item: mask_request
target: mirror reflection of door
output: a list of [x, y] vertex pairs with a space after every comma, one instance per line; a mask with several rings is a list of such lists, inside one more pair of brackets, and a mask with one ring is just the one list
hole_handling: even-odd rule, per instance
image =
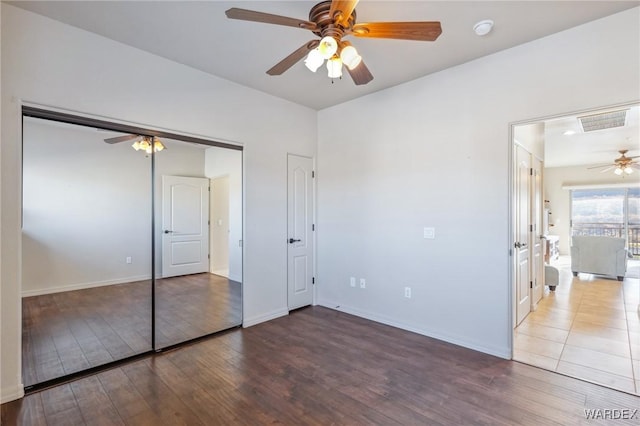
[[[241, 229], [242, 217], [241, 152], [234, 150], [168, 139], [162, 139], [167, 149], [156, 154], [155, 171], [155, 183], [158, 196], [156, 202], [156, 240], [163, 243], [156, 245], [156, 348], [164, 348], [241, 324]], [[227, 182], [223, 192], [220, 183], [215, 181], [224, 175]]]
[[151, 159], [131, 148], [131, 143], [105, 143], [105, 139], [127, 135], [93, 128], [25, 116], [23, 123], [23, 203], [22, 250], [23, 380], [26, 387], [122, 359], [151, 350]]

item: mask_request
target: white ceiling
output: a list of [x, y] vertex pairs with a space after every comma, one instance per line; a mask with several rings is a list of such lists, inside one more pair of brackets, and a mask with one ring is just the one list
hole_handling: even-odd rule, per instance
[[[415, 79], [508, 48], [640, 5], [640, 1], [575, 1], [390, 1], [362, 0], [357, 7], [357, 22], [434, 20], [441, 21], [443, 33], [435, 42], [350, 38], [361, 54], [375, 79], [365, 86], [355, 86], [348, 75], [332, 84], [323, 67], [315, 74], [306, 69], [301, 61], [281, 76], [270, 77], [264, 72], [299, 47], [315, 37], [310, 31], [295, 28], [227, 19], [224, 12], [232, 6], [307, 20], [309, 10], [317, 1], [238, 1], [30, 1], [8, 2], [14, 5], [235, 82], [318, 110]], [[608, 163], [618, 156], [618, 149], [630, 149], [629, 155], [640, 155], [638, 119], [639, 109], [635, 107], [630, 110], [628, 125], [624, 128], [569, 136], [561, 134], [567, 129], [578, 125], [576, 116], [547, 120], [545, 124], [545, 165], [551, 167]], [[495, 20], [494, 30], [488, 36], [480, 37], [473, 32], [473, 24], [484, 19]]]
[[[308, 31], [296, 28], [227, 19], [224, 12], [232, 6], [307, 20], [309, 10], [317, 1], [238, 1], [26, 1], [8, 2], [14, 5], [235, 82], [316, 109], [321, 109], [405, 82], [639, 5], [640, 1], [573, 1], [388, 1], [362, 0], [357, 7], [357, 22], [394, 21], [441, 21], [443, 32], [436, 42], [351, 38], [375, 78], [365, 86], [355, 86], [348, 75], [332, 84], [323, 67], [314, 74], [305, 68], [302, 60], [280, 76], [270, 77], [264, 72], [299, 47], [317, 37]], [[488, 36], [478, 37], [472, 30], [474, 23], [486, 19], [495, 20], [494, 30]]]

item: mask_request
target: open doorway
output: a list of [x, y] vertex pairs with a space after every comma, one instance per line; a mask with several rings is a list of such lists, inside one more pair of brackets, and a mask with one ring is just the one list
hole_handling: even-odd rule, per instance
[[[526, 272], [532, 276], [528, 283], [519, 282], [518, 257], [514, 255], [514, 310], [513, 359], [518, 361], [640, 395], [640, 260], [637, 255], [640, 202], [637, 197], [640, 186], [640, 170], [635, 157], [640, 156], [639, 127], [640, 107], [636, 104], [626, 104], [513, 125], [514, 146], [532, 146], [518, 139], [526, 131], [537, 127], [543, 163], [541, 198], [534, 197], [532, 179], [528, 183], [530, 205], [527, 230], [529, 243], [539, 240], [542, 244], [541, 270], [536, 264], [533, 255], [527, 256]], [[518, 177], [514, 173], [514, 242], [519, 243], [517, 189]], [[540, 298], [534, 294], [533, 283], [536, 278], [542, 281]], [[622, 246], [622, 252], [613, 255], [615, 243]], [[539, 215], [542, 219], [539, 227], [535, 218]], [[619, 161], [624, 150], [623, 164]], [[592, 251], [603, 250], [603, 255]]]

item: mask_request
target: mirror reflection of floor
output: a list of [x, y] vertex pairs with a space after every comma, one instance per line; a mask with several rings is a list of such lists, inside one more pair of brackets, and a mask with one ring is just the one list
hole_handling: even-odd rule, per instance
[[631, 393], [640, 394], [640, 274], [640, 260], [629, 260], [628, 271], [622, 283], [613, 278], [582, 274], [572, 277], [569, 257], [562, 257], [554, 265], [560, 270], [560, 284], [553, 293], [547, 287], [536, 311], [530, 313], [516, 329], [514, 335], [514, 360], [522, 362]]
[[[29, 386], [151, 350], [151, 281], [134, 282], [23, 298], [23, 384]], [[241, 284], [213, 274], [204, 273], [156, 280], [156, 348], [168, 346], [241, 324]]]

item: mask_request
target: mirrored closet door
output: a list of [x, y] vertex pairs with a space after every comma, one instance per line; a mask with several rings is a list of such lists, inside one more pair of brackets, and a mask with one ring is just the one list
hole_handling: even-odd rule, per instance
[[161, 348], [203, 336], [241, 324], [242, 240], [242, 151], [168, 139], [161, 139], [165, 149], [157, 153], [155, 158], [156, 228], [156, 345]]
[[22, 244], [23, 382], [27, 391], [134, 356], [161, 350], [242, 324], [242, 150], [225, 144], [105, 122], [27, 108], [23, 120], [23, 205]]
[[119, 360], [152, 350], [152, 320], [151, 239], [152, 227], [151, 158], [136, 152], [127, 144], [106, 143], [105, 139], [124, 136], [120, 133], [25, 116], [23, 122], [23, 213], [22, 234], [23, 380], [26, 387]]

